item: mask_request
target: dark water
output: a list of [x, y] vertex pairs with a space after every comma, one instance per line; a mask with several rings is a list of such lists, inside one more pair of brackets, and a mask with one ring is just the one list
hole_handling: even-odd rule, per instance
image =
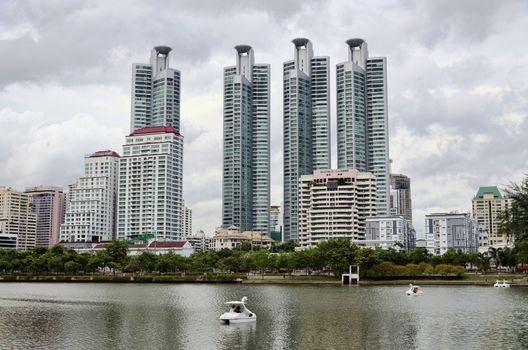
[[[425, 287], [423, 296], [407, 297], [404, 293], [407, 287], [371, 287], [252, 285], [208, 285], [56, 284], [22, 284], [0, 283], [0, 349], [517, 349], [528, 348], [528, 288], [495, 289], [491, 287]], [[245, 295], [249, 298], [248, 308], [258, 315], [257, 324], [223, 325], [217, 319], [225, 308], [224, 301], [240, 298]]]

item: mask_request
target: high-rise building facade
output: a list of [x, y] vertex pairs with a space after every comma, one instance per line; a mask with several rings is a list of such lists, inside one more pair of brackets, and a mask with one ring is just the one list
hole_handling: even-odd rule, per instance
[[389, 184], [390, 186], [389, 171], [388, 123], [387, 104], [387, 70], [385, 57], [369, 57], [367, 43], [361, 39], [351, 39], [346, 42], [348, 46], [348, 61], [336, 65], [337, 138], [338, 168], [354, 168], [359, 170], [372, 172], [376, 178], [377, 188], [377, 215], [389, 215], [390, 211]]
[[173, 69], [169, 67], [169, 54], [172, 49], [166, 46], [158, 46], [152, 49], [149, 64], [133, 63], [132, 80], [131, 119], [131, 132], [141, 128], [156, 126], [170, 126], [180, 130], [180, 71]]
[[1, 245], [5, 248], [12, 248], [16, 236], [16, 241], [15, 248], [21, 250], [27, 250], [36, 246], [36, 232], [37, 215], [32, 211], [30, 197], [27, 193], [20, 192], [11, 188], [0, 187], [0, 234]]
[[390, 174], [390, 207], [391, 215], [400, 216], [400, 215], [404, 217], [409, 221], [412, 222], [412, 211], [411, 188], [411, 182], [410, 178], [404, 175], [400, 174]]
[[131, 133], [126, 139], [126, 143], [123, 147], [123, 154], [119, 161], [119, 184], [117, 214], [117, 238], [123, 240], [130, 240], [147, 235], [151, 235], [157, 240], [179, 240], [182, 236], [182, 197], [183, 137], [176, 128], [167, 126], [141, 128]]
[[69, 186], [64, 222], [61, 226], [60, 233], [60, 242], [98, 242], [116, 239], [116, 220], [115, 216], [118, 179], [118, 172], [119, 156], [115, 151], [105, 150], [85, 156], [85, 163], [84, 176], [80, 177], [75, 183]]
[[186, 206], [184, 201], [183, 200], [182, 207], [182, 238], [185, 239], [188, 237], [192, 236], [193, 220], [192, 214], [192, 210]]
[[353, 240], [365, 239], [365, 218], [376, 215], [376, 186], [374, 176], [370, 173], [359, 172], [355, 169], [336, 169], [334, 170], [317, 170], [311, 175], [303, 175], [299, 180], [299, 236], [298, 241], [301, 247], [309, 247], [315, 245], [320, 241], [332, 238], [349, 238]]
[[65, 196], [61, 187], [49, 186], [34, 186], [26, 189], [25, 193], [29, 194], [33, 211], [37, 216], [37, 222], [36, 245], [47, 247], [57, 244], [60, 240], [60, 227], [64, 220]]
[[434, 214], [429, 214], [425, 216], [425, 246], [432, 255], [443, 255], [448, 249], [452, 248], [456, 250], [460, 250], [466, 253], [478, 250], [479, 234], [478, 222], [472, 218], [469, 213], [438, 213]]
[[234, 225], [238, 227], [243, 231], [252, 230], [266, 233], [270, 232], [270, 219], [269, 215], [270, 197], [270, 64], [254, 64], [254, 51], [249, 45], [240, 45], [235, 47], [237, 53], [235, 66], [231, 66], [224, 69], [223, 149], [223, 193], [222, 224], [225, 228]]
[[480, 229], [479, 244], [479, 250], [486, 252], [490, 247], [499, 248], [505, 248], [509, 243], [507, 235], [500, 235], [498, 228], [500, 222], [499, 215], [508, 208], [509, 202], [508, 198], [504, 196], [496, 186], [488, 186], [486, 187], [480, 187], [472, 202], [473, 217], [478, 221]]
[[284, 154], [283, 197], [284, 240], [297, 240], [299, 232], [298, 221], [299, 200], [298, 195], [299, 178], [303, 175], [311, 175], [315, 169], [329, 169], [331, 164], [330, 151], [330, 114], [329, 57], [314, 57], [312, 43], [306, 38], [297, 38], [292, 41], [294, 45], [294, 60], [285, 62], [283, 66], [283, 100]]

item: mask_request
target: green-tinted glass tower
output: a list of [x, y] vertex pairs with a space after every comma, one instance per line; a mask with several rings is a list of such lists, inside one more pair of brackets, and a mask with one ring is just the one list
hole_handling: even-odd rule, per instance
[[237, 53], [235, 66], [224, 68], [224, 96], [223, 127], [224, 131], [223, 158], [223, 194], [222, 223], [224, 227], [234, 225], [239, 227], [240, 231], [253, 230], [268, 234], [270, 230], [270, 219], [269, 215], [270, 199], [270, 66], [266, 64], [255, 64], [253, 49], [247, 45], [240, 45], [235, 47]]

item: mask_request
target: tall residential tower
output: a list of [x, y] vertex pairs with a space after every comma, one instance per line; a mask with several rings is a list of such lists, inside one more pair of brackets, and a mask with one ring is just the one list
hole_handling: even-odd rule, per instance
[[235, 224], [241, 231], [253, 230], [268, 234], [270, 230], [270, 218], [269, 214], [270, 200], [270, 64], [255, 64], [253, 49], [247, 45], [240, 45], [235, 47], [237, 53], [235, 66], [225, 67], [224, 71], [223, 150], [223, 193], [222, 226], [227, 227]]
[[389, 215], [390, 202], [389, 193], [390, 182], [389, 171], [388, 123], [387, 104], [387, 73], [385, 57], [369, 57], [367, 43], [361, 39], [351, 39], [346, 42], [348, 46], [348, 61], [336, 65], [337, 136], [338, 168], [354, 168], [359, 170], [372, 172], [376, 178], [377, 198], [376, 215]]
[[294, 60], [285, 62], [283, 66], [283, 85], [284, 161], [283, 189], [284, 193], [284, 240], [298, 240], [299, 178], [303, 175], [311, 175], [315, 169], [329, 169], [331, 164], [330, 153], [330, 117], [329, 62], [329, 57], [314, 57], [312, 44], [307, 38], [297, 38], [292, 41], [294, 45]]
[[172, 49], [166, 46], [156, 46], [151, 50], [150, 64], [133, 64], [132, 79], [131, 120], [131, 132], [141, 128], [155, 126], [169, 126], [180, 130], [180, 71], [169, 68], [169, 54]]

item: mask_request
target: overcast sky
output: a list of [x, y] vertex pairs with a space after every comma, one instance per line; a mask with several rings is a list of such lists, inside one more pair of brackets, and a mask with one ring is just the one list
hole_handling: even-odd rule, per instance
[[472, 198], [480, 185], [506, 185], [511, 181], [519, 181], [528, 169], [528, 39], [528, 1], [486, 0], [288, 1], [203, 1], [195, 0], [183, 1], [19, 1], [1, 0], [0, 7], [0, 184], [20, 189], [38, 184], [67, 186], [83, 173], [83, 155], [99, 150], [112, 149], [122, 154], [122, 145], [129, 130], [131, 62], [148, 62], [151, 47], [158, 45], [172, 46], [171, 66], [182, 71], [182, 132], [184, 136], [184, 196], [194, 215], [194, 230], [202, 229], [209, 233], [221, 223], [222, 147], [222, 68], [235, 63], [235, 44], [249, 44], [254, 48], [256, 63], [271, 63], [272, 75], [272, 204], [279, 205], [282, 199], [282, 62], [293, 58], [293, 38], [303, 36], [312, 40], [315, 55], [331, 56], [333, 164], [335, 168], [335, 64], [347, 59], [346, 39], [357, 37], [367, 40], [371, 56], [386, 56], [388, 61], [389, 132], [392, 171], [411, 176], [414, 224], [418, 232], [423, 232], [424, 213], [453, 210], [470, 211]]

